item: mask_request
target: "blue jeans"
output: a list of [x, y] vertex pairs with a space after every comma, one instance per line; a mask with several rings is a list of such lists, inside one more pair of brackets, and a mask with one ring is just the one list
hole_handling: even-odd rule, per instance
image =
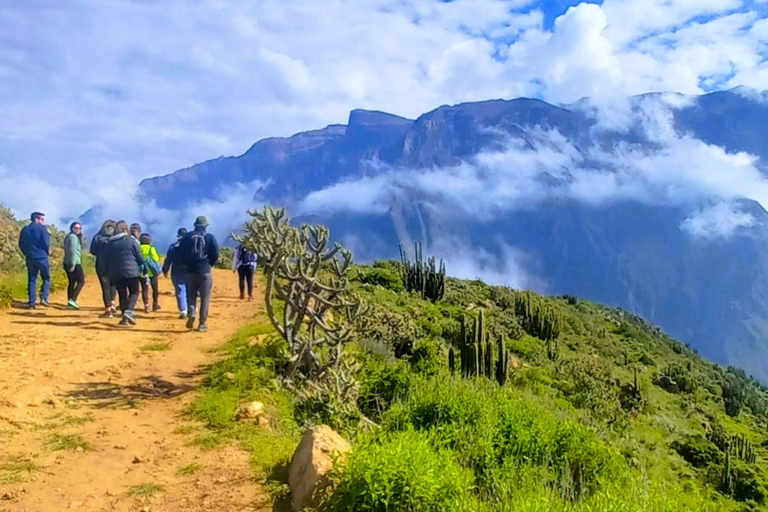
[[183, 313], [187, 313], [187, 291], [186, 282], [185, 278], [178, 279], [172, 276], [172, 280], [175, 292], [176, 299], [179, 312]]
[[49, 296], [51, 285], [51, 277], [49, 263], [47, 260], [27, 260], [28, 276], [28, 291], [29, 305], [33, 307], [36, 303], [37, 291], [37, 277], [39, 273], [42, 280], [42, 285], [40, 295], [41, 301], [47, 301]]

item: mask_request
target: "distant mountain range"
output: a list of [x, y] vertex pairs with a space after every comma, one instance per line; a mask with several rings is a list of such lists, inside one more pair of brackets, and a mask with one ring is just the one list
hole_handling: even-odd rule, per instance
[[[556, 106], [534, 99], [496, 100], [441, 107], [412, 120], [381, 112], [354, 110], [347, 125], [334, 125], [284, 138], [262, 139], [241, 156], [220, 158], [141, 182], [143, 199], [172, 210], [182, 210], [205, 201], [221, 201], [236, 184], [249, 191], [245, 202], [286, 205], [295, 218], [328, 224], [334, 237], [354, 249], [358, 260], [397, 257], [399, 243], [426, 242], [428, 252], [447, 258], [449, 273], [484, 277], [553, 294], [570, 293], [638, 313], [718, 362], [737, 365], [768, 382], [768, 214], [759, 202], [768, 162], [768, 95], [741, 88], [692, 98], [673, 94], [649, 94], [607, 104], [587, 99], [569, 106]], [[243, 219], [237, 217], [228, 228], [236, 228]]]

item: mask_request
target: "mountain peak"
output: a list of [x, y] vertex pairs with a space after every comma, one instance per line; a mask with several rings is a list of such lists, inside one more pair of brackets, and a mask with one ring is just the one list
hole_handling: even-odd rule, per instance
[[357, 109], [350, 112], [348, 125], [349, 127], [362, 126], [371, 127], [375, 126], [410, 125], [414, 121], [403, 117], [381, 111]]

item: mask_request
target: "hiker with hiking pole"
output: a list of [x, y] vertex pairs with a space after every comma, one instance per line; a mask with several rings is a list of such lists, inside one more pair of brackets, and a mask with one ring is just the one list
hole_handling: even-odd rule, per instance
[[178, 248], [179, 260], [185, 267], [186, 277], [188, 312], [186, 325], [188, 329], [193, 329], [198, 313], [197, 302], [198, 294], [200, 299], [198, 332], [207, 332], [207, 322], [213, 285], [212, 268], [219, 260], [219, 247], [216, 238], [206, 231], [209, 224], [205, 216], [198, 216], [195, 222], [193, 231], [188, 233], [182, 238]]

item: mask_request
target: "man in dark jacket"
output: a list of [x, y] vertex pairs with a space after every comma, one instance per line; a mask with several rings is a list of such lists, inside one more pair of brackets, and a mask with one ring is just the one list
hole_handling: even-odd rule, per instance
[[107, 249], [109, 240], [114, 234], [116, 222], [110, 219], [104, 222], [100, 231], [94, 237], [91, 243], [90, 248], [91, 253], [96, 257], [95, 267], [102, 291], [102, 297], [105, 310], [101, 317], [105, 318], [113, 318], [115, 311], [115, 300], [117, 293], [109, 278], [107, 266]]
[[145, 263], [143, 255], [138, 242], [129, 235], [128, 223], [120, 220], [115, 227], [115, 233], [109, 240], [106, 251], [107, 261], [107, 270], [110, 281], [117, 289], [122, 317], [120, 325], [136, 324], [133, 312], [138, 299], [139, 289], [139, 279], [141, 268]]
[[197, 315], [197, 296], [200, 295], [200, 317], [198, 329], [201, 333], [207, 331], [207, 321], [213, 284], [212, 275], [212, 268], [219, 260], [219, 246], [214, 236], [205, 232], [209, 221], [202, 215], [195, 220], [195, 229], [183, 237], [178, 248], [180, 260], [184, 265], [187, 275], [186, 281], [188, 309], [187, 328], [192, 329]]
[[40, 212], [34, 212], [31, 216], [31, 223], [21, 230], [19, 240], [19, 248], [25, 257], [28, 271], [28, 290], [29, 308], [34, 309], [36, 305], [37, 287], [37, 279], [38, 273], [42, 280], [40, 296], [42, 306], [49, 306], [48, 300], [51, 284], [49, 260], [50, 246], [50, 236], [45, 223], [45, 215]]
[[175, 293], [180, 314], [180, 319], [187, 319], [187, 306], [186, 274], [184, 266], [181, 262], [178, 248], [181, 241], [187, 233], [187, 229], [182, 227], [177, 231], [177, 241], [169, 247], [162, 269], [163, 274], [167, 278], [170, 271]]

